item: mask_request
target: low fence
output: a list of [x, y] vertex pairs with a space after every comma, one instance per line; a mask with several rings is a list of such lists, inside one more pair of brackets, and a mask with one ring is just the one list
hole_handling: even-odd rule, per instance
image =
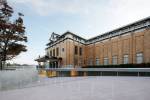
[[28, 68], [30, 69], [26, 69], [10, 70], [4, 70], [0, 71], [0, 90], [8, 90], [12, 89], [21, 88], [28, 84], [29, 84], [33, 82], [38, 81], [38, 72], [37, 70], [33, 68]]
[[46, 76], [50, 77], [54, 77], [54, 76], [58, 77], [69, 76], [150, 76], [150, 68], [52, 68], [48, 69], [39, 69], [39, 71], [45, 71]]

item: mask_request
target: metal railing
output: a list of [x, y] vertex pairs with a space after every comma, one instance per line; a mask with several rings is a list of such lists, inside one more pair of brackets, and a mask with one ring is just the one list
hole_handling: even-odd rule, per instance
[[74, 76], [150, 76], [150, 68], [50, 68], [46, 69], [37, 69], [40, 70], [45, 70], [47, 72], [55, 72], [57, 73], [56, 76], [72, 76], [71, 74], [72, 72], [76, 72], [77, 74]]
[[48, 68], [44, 70], [58, 71], [73, 71], [71, 70], [78, 71], [109, 71], [122, 72], [150, 72], [150, 68]]

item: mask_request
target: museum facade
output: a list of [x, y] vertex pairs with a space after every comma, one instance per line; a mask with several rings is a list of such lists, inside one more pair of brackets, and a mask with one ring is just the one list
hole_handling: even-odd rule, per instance
[[87, 39], [85, 39], [73, 33], [68, 31], [61, 35], [54, 33], [51, 34], [50, 40], [48, 44], [47, 45], [46, 51], [46, 55], [35, 60], [39, 62], [39, 63], [43, 62], [44, 66], [48, 68], [73, 68], [82, 67], [90, 65], [108, 65], [129, 64], [150, 63], [150, 17], [146, 18], [135, 22], [116, 29], [99, 35], [93, 38]]

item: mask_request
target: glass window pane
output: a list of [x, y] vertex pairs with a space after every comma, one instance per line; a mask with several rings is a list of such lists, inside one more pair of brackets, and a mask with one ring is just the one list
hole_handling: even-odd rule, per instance
[[124, 64], [128, 64], [129, 62], [129, 60], [128, 55], [124, 55], [123, 62]]
[[117, 56], [113, 56], [112, 59], [112, 64], [115, 65], [117, 64]]
[[108, 65], [109, 63], [108, 58], [104, 58], [104, 65]]
[[143, 54], [141, 53], [137, 53], [136, 56], [136, 60], [137, 64], [143, 63]]
[[99, 65], [99, 58], [96, 58], [96, 65]]
[[56, 49], [57, 56], [59, 56], [59, 48]]
[[74, 51], [74, 52], [77, 56], [78, 52], [78, 48], [79, 47], [75, 46]]
[[93, 62], [91, 58], [90, 61], [90, 65], [93, 65]]
[[82, 48], [80, 46], [80, 57], [82, 54]]

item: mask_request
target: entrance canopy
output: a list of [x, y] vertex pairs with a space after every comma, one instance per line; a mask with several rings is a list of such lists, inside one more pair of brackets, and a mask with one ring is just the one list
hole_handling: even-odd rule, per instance
[[61, 57], [57, 57], [49, 56], [51, 57], [47, 56], [42, 56], [44, 57], [40, 57], [37, 59], [35, 59], [35, 61], [40, 62], [47, 62], [45, 61], [54, 62], [61, 61], [63, 59]]

